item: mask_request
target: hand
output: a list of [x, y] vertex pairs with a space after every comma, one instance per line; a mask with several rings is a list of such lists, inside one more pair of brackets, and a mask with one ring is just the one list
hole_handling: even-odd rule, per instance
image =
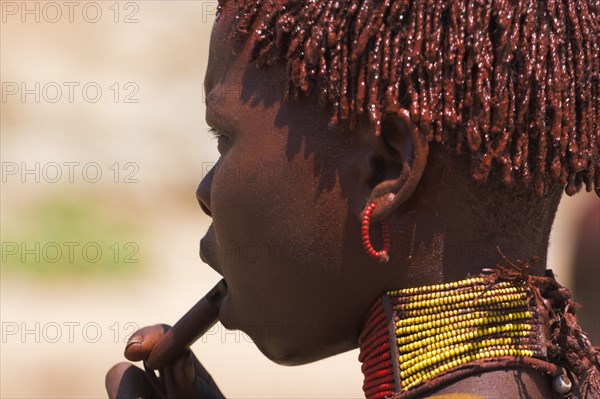
[[[224, 397], [208, 373], [190, 350], [188, 349], [171, 363], [164, 366], [160, 369], [160, 381], [168, 399], [177, 398], [223, 399]], [[145, 371], [128, 362], [122, 362], [112, 367], [107, 373], [105, 382], [108, 395], [110, 399], [130, 399], [134, 398], [153, 399], [161, 399], [161, 395], [153, 386]], [[127, 344], [125, 351], [125, 357], [131, 361], [142, 361], [147, 359], [152, 349], [160, 340], [164, 334], [170, 327], [166, 325], [155, 325], [140, 329], [132, 335]]]

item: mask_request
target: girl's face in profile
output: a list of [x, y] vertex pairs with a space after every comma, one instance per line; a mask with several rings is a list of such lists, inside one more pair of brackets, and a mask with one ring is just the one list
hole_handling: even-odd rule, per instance
[[356, 338], [369, 307], [381, 291], [381, 287], [389, 276], [376, 267], [369, 267], [373, 262], [362, 249], [359, 216], [369, 192], [368, 182], [361, 174], [361, 163], [367, 150], [346, 131], [328, 131], [329, 113], [312, 97], [293, 104], [284, 103], [285, 73], [280, 65], [259, 70], [249, 60], [250, 42], [234, 52], [228, 36], [233, 18], [232, 7], [225, 6], [213, 28], [205, 87], [207, 97], [206, 121], [218, 137], [219, 161], [198, 187], [197, 197], [204, 211], [213, 217], [213, 223], [201, 243], [202, 259], [226, 278], [229, 290], [221, 308], [220, 319], [226, 327], [245, 331], [268, 357], [279, 363], [294, 364], [312, 361], [357, 347]]

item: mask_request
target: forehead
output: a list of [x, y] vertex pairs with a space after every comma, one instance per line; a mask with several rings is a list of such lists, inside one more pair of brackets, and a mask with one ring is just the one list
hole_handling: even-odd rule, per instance
[[227, 72], [225, 67], [233, 63], [233, 47], [231, 42], [228, 37], [232, 27], [235, 22], [235, 15], [231, 6], [223, 6], [221, 13], [214, 22], [211, 34], [209, 50], [209, 56], [206, 74], [204, 83], [205, 85], [206, 93], [210, 93], [214, 86], [219, 82], [224, 80]]

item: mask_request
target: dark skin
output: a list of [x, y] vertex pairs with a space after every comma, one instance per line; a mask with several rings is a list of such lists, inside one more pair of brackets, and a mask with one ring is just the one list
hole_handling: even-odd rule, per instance
[[[312, 95], [296, 103], [286, 103], [283, 98], [284, 67], [279, 65], [259, 70], [250, 60], [251, 41], [237, 48], [228, 38], [234, 10], [227, 5], [213, 27], [205, 87], [207, 96], [207, 123], [220, 132], [219, 144], [220, 160], [197, 188], [197, 197], [203, 210], [213, 218], [213, 224], [201, 242], [201, 258], [226, 279], [229, 288], [218, 317], [226, 328], [244, 330], [268, 358], [280, 364], [295, 365], [311, 362], [357, 348], [357, 337], [369, 307], [385, 290], [458, 280], [501, 262], [498, 246], [509, 259], [529, 260], [533, 256], [540, 257], [529, 273], [542, 274], [545, 268], [549, 233], [561, 192], [559, 187], [541, 200], [520, 188], [507, 189], [492, 182], [477, 186], [470, 177], [467, 160], [425, 143], [424, 137], [408, 118], [407, 110], [399, 109], [384, 119], [381, 137], [374, 136], [374, 128], [365, 122], [353, 131], [342, 125], [328, 132], [329, 113]], [[500, 385], [508, 397], [551, 397], [548, 380], [531, 371], [498, 371], [485, 374], [484, 379], [467, 378], [438, 392], [471, 392], [476, 383], [478, 394], [496, 396]], [[165, 368], [172, 396], [221, 397], [217, 387], [193, 355], [186, 367], [187, 352]], [[360, 214], [371, 200], [377, 204], [371, 221], [387, 220], [391, 230], [390, 262], [383, 265], [366, 255], [361, 241]], [[119, 392], [152, 392], [140, 369], [125, 362], [112, 367], [106, 378], [109, 397], [119, 397]], [[131, 361], [144, 360], [165, 331], [161, 326], [142, 328], [124, 354]], [[372, 239], [376, 248], [380, 247], [379, 229], [372, 224]]]

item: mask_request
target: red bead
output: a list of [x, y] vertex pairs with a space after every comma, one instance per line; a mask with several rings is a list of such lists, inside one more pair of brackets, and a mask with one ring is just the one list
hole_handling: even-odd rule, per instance
[[388, 252], [390, 245], [389, 232], [387, 224], [385, 221], [380, 222], [380, 226], [382, 234], [383, 244], [383, 249], [380, 251], [375, 251], [370, 241], [369, 229], [371, 213], [375, 209], [376, 205], [374, 202], [371, 202], [364, 211], [362, 218], [362, 238], [365, 249], [368, 255], [376, 259], [381, 263], [385, 263], [389, 261], [389, 257]]

